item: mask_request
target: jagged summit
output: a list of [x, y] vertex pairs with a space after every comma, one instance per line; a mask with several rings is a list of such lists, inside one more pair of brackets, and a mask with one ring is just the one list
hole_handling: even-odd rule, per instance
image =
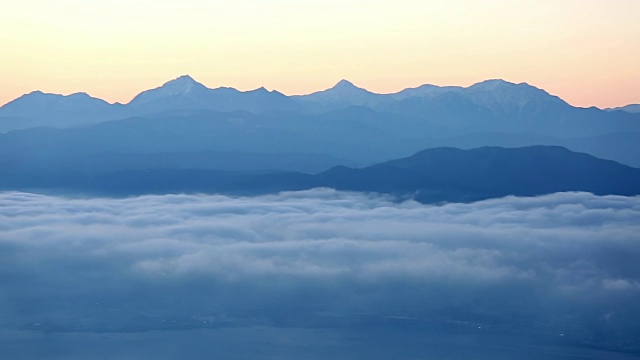
[[358, 87], [348, 80], [342, 79], [331, 88], [306, 95], [296, 97], [305, 101], [306, 101], [340, 107], [346, 104], [356, 106], [371, 106], [375, 102], [378, 95], [371, 92], [363, 88]]
[[470, 88], [480, 89], [487, 90], [491, 90], [495, 89], [499, 87], [506, 87], [516, 85], [515, 83], [501, 79], [489, 79], [474, 84], [469, 87]]
[[159, 89], [163, 89], [167, 92], [172, 92], [178, 94], [185, 94], [195, 90], [207, 89], [207, 87], [193, 79], [190, 75], [183, 75], [166, 83]]
[[452, 92], [461, 94], [494, 93], [507, 93], [518, 92], [520, 93], [524, 91], [530, 94], [543, 91], [526, 83], [515, 83], [502, 79], [490, 79], [481, 81], [467, 87], [457, 86], [440, 86], [429, 84], [424, 84], [414, 88], [408, 88], [390, 95], [397, 99], [403, 99], [414, 96], [437, 96], [446, 93]]
[[568, 105], [563, 100], [556, 96], [550, 94], [544, 90], [524, 82], [519, 83], [515, 83], [500, 79], [490, 79], [474, 84], [466, 89], [475, 102], [491, 107], [491, 104], [501, 104], [501, 108], [508, 104], [515, 105], [521, 108], [529, 103], [554, 103], [558, 105]]
[[343, 79], [338, 82], [332, 87], [325, 90], [318, 91], [308, 95], [302, 95], [305, 96], [316, 96], [322, 94], [327, 95], [331, 94], [336, 95], [356, 93], [372, 93], [367, 90], [359, 87], [355, 85], [351, 82], [345, 79]]
[[188, 96], [203, 93], [209, 90], [206, 86], [198, 82], [188, 75], [183, 75], [175, 79], [169, 81], [157, 88], [145, 91], [136, 96], [129, 104], [138, 105], [155, 101], [160, 99], [179, 96]]
[[342, 79], [331, 88], [356, 88], [356, 86], [351, 82], [345, 79]]
[[183, 75], [182, 75], [177, 78], [171, 81], [178, 81], [193, 82], [197, 82], [197, 81], [193, 79], [190, 75], [187, 74]]
[[247, 91], [247, 92], [254, 93], [269, 93], [271, 92], [264, 87], [258, 87], [260, 88], [255, 88], [257, 89]]
[[345, 79], [342, 79], [332, 87], [324, 91], [328, 91], [345, 93], [349, 92], [353, 93], [357, 92], [361, 92], [372, 93], [366, 89], [357, 86], [350, 81]]
[[166, 82], [163, 86], [172, 85], [177, 85], [175, 84], [182, 85], [200, 85], [204, 86], [202, 84], [198, 82], [189, 75], [183, 75], [171, 80]]
[[529, 91], [540, 91], [542, 90], [525, 82], [516, 83], [501, 79], [489, 79], [476, 83], [466, 88], [470, 91], [515, 91], [527, 89]]
[[440, 95], [447, 92], [459, 92], [465, 89], [459, 86], [441, 86], [429, 84], [424, 84], [417, 87], [404, 89], [396, 93], [390, 94], [395, 100], [400, 100], [415, 96], [422, 97], [431, 97]]

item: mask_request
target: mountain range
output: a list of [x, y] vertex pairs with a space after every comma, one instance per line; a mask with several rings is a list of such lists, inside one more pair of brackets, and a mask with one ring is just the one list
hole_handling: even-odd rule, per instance
[[[306, 95], [289, 96], [262, 88], [250, 91], [241, 91], [231, 88], [209, 88], [187, 76], [181, 76], [157, 88], [144, 91], [125, 104], [114, 104], [80, 93], [65, 96], [35, 91], [20, 97], [0, 108], [0, 166], [3, 170], [0, 182], [6, 190], [24, 183], [38, 185], [26, 178], [67, 178], [72, 173], [80, 179], [102, 179], [119, 174], [138, 174], [133, 178], [144, 178], [143, 173], [214, 172], [237, 178], [239, 173], [264, 174], [298, 173], [293, 178], [320, 175], [332, 170], [335, 175], [348, 173], [357, 178], [358, 172], [394, 159], [406, 158], [426, 149], [448, 147], [471, 149], [486, 147], [519, 148], [543, 145], [563, 148], [634, 167], [640, 167], [640, 114], [626, 109], [619, 110], [575, 107], [541, 89], [525, 83], [516, 84], [501, 80], [487, 80], [468, 87], [424, 85], [391, 94], [376, 94], [344, 80], [329, 89]], [[332, 186], [338, 183], [314, 181], [320, 186]], [[569, 187], [568, 190], [586, 190], [582, 187]], [[350, 173], [339, 166], [358, 170]], [[54, 186], [52, 182], [39, 184], [45, 187]], [[474, 192], [466, 185], [460, 188]]]
[[639, 131], [638, 120], [634, 105], [618, 109], [576, 108], [543, 90], [525, 83], [516, 84], [497, 79], [484, 81], [468, 87], [423, 85], [419, 87], [406, 89], [393, 94], [377, 94], [356, 86], [347, 80], [341, 80], [332, 88], [306, 95], [290, 96], [263, 88], [247, 91], [241, 91], [226, 87], [211, 89], [196, 81], [187, 74], [167, 82], [158, 88], [143, 91], [126, 104], [111, 104], [83, 93], [77, 93], [66, 96], [35, 91], [24, 95], [0, 107], [0, 132], [37, 126], [64, 127], [87, 124], [136, 116], [155, 115], [162, 112], [186, 110], [211, 110], [220, 112], [245, 111], [257, 114], [268, 112], [291, 112], [307, 114], [324, 114], [353, 107], [366, 107], [380, 113], [400, 114], [422, 122], [434, 123], [441, 131], [448, 130], [458, 133], [473, 130], [496, 130], [512, 132], [526, 131], [555, 136], [565, 135], [574, 136], [592, 135], [612, 131]]
[[585, 191], [603, 195], [640, 195], [640, 169], [554, 146], [533, 146], [520, 148], [484, 147], [470, 150], [451, 148], [436, 148], [423, 150], [411, 156], [360, 168], [337, 166], [315, 175], [296, 172], [266, 171], [229, 171], [209, 169], [178, 169], [164, 168], [92, 171], [85, 169], [64, 167], [6, 173], [0, 180], [0, 189], [7, 190], [70, 192], [115, 196], [185, 192], [189, 193], [202, 192], [249, 195], [327, 187], [342, 190], [391, 194], [399, 198], [411, 198], [424, 202], [466, 202], [510, 195], [531, 196], [566, 191]]

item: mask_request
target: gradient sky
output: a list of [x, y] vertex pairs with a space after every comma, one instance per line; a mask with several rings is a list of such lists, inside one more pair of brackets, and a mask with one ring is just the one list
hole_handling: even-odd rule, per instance
[[127, 102], [140, 91], [157, 86], [182, 74], [189, 74], [209, 87], [231, 86], [245, 91], [262, 86], [289, 94], [300, 94], [328, 88], [343, 77], [374, 92], [392, 92], [426, 83], [441, 85], [468, 85], [490, 78], [501, 78], [514, 82], [527, 82], [561, 97], [574, 105], [608, 107], [640, 102], [640, 0], [476, 0], [420, 1], [334, 0], [310, 1], [264, 0], [209, 1], [203, 0], [22, 0], [3, 3], [0, 10], [0, 105], [32, 90], [66, 94], [82, 91], [109, 101]]

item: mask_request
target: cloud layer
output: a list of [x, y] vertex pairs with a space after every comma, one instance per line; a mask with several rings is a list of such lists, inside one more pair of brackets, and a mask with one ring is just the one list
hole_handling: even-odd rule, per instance
[[638, 321], [640, 292], [640, 209], [639, 197], [597, 196], [586, 193], [562, 193], [532, 198], [509, 197], [468, 204], [425, 205], [410, 201], [401, 203], [379, 196], [316, 189], [268, 196], [236, 198], [206, 195], [147, 196], [124, 199], [75, 199], [13, 192], [0, 195], [0, 308], [10, 324], [41, 323], [74, 327], [84, 318], [103, 325], [110, 321], [125, 324], [142, 315], [147, 323], [181, 317], [274, 322], [312, 325], [321, 320], [352, 323], [363, 316], [477, 321], [496, 327], [517, 323], [534, 332], [536, 321], [545, 323], [547, 331], [576, 331], [594, 337], [589, 331], [601, 329], [611, 338]]

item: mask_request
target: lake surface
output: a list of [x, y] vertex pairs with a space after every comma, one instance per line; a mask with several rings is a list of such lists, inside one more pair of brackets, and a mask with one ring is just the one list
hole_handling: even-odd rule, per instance
[[47, 333], [36, 331], [0, 331], [0, 358], [7, 359], [95, 360], [102, 359], [249, 359], [478, 359], [639, 359], [637, 355], [604, 351], [568, 345], [553, 341], [483, 333], [440, 334], [429, 331], [402, 331], [382, 328], [330, 329], [277, 328], [276, 327], [252, 327], [167, 331], [154, 331], [134, 333], [94, 333], [86, 332], [64, 333]]

